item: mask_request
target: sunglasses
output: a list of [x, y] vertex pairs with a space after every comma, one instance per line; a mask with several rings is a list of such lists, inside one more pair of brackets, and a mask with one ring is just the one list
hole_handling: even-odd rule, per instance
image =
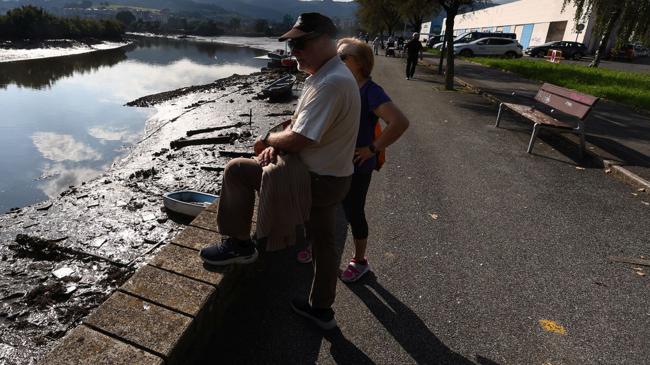
[[310, 35], [304, 36], [297, 38], [289, 39], [287, 43], [290, 50], [303, 50], [306, 48], [308, 40], [309, 41], [318, 38], [321, 34], [318, 33]]

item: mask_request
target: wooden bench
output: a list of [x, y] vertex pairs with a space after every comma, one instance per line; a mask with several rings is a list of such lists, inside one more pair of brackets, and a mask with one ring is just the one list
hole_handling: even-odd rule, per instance
[[[509, 103], [500, 103], [495, 127], [499, 127], [503, 109], [507, 108], [517, 113], [534, 122], [533, 129], [527, 152], [531, 154], [537, 134], [541, 128], [551, 128], [563, 131], [569, 131], [578, 134], [580, 138], [580, 158], [582, 159], [585, 147], [585, 130], [584, 121], [599, 98], [572, 90], [560, 87], [549, 83], [544, 83], [535, 96], [535, 100], [549, 108], [550, 112], [546, 113], [537, 109], [533, 106]], [[560, 120], [555, 117], [555, 111], [559, 111], [563, 114], [574, 117], [567, 120]]]

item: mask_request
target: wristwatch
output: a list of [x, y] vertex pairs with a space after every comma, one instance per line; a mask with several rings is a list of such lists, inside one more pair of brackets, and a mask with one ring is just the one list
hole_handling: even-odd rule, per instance
[[375, 145], [371, 143], [368, 147], [371, 152], [373, 153], [377, 153], [377, 150], [375, 146], [373, 146]]

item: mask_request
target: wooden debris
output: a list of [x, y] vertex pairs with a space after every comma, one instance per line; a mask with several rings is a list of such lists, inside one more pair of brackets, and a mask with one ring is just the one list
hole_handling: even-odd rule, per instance
[[205, 166], [200, 166], [201, 171], [202, 170], [209, 171], [213, 171], [222, 172], [224, 169], [224, 167], [220, 166], [211, 166], [203, 165]]
[[611, 261], [615, 262], [626, 263], [645, 266], [650, 266], [650, 260], [631, 257], [611, 256], [607, 258]]
[[225, 150], [221, 150], [223, 151], [219, 151], [219, 155], [223, 157], [252, 157], [256, 155], [252, 152], [248, 151], [243, 151]]
[[51, 202], [49, 202], [45, 204], [37, 207], [36, 208], [37, 211], [45, 211], [52, 207], [53, 203]]
[[208, 138], [196, 139], [191, 139], [181, 138], [170, 142], [170, 147], [173, 149], [179, 149], [188, 146], [195, 145], [218, 144], [230, 143], [232, 141], [232, 137], [227, 135], [228, 136], [221, 136]]
[[201, 129], [186, 131], [186, 136], [191, 136], [199, 134], [212, 132], [231, 128], [236, 128], [244, 125], [244, 123], [238, 122], [239, 123], [228, 125]]

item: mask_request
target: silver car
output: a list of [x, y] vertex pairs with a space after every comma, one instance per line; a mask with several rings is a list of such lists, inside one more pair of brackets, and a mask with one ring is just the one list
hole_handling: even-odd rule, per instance
[[483, 38], [467, 43], [454, 44], [454, 54], [465, 57], [480, 56], [504, 56], [508, 58], [519, 58], [523, 56], [523, 48], [516, 39], [489, 37], [487, 38]]

